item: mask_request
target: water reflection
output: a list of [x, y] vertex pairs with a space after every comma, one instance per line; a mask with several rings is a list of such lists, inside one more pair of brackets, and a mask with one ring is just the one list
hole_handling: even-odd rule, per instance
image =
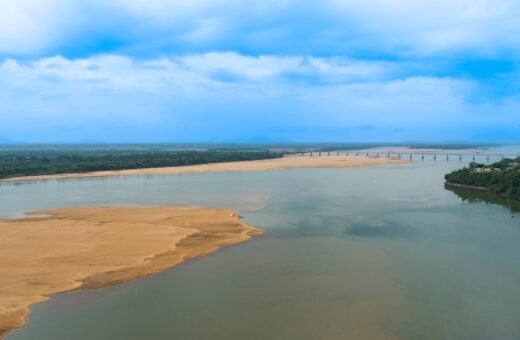
[[344, 235], [347, 236], [368, 237], [391, 238], [408, 238], [413, 237], [417, 234], [418, 230], [410, 226], [405, 225], [401, 223], [388, 222], [379, 224], [374, 223], [370, 224], [355, 224], [348, 228], [344, 229]]
[[465, 188], [456, 187], [445, 184], [445, 189], [453, 192], [454, 193], [465, 202], [484, 202], [482, 203], [501, 205], [508, 208], [513, 212], [520, 212], [520, 202], [506, 199], [502, 197], [495, 194], [484, 191]]

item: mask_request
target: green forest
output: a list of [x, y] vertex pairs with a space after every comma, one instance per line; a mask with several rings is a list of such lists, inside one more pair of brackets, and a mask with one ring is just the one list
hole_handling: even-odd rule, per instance
[[261, 150], [255, 151], [215, 151], [211, 150], [201, 151], [169, 151], [129, 150], [57, 150], [53, 149], [47, 150], [4, 150], [0, 152], [0, 179], [23, 176], [89, 172], [93, 171], [135, 169], [142, 168], [158, 167], [181, 166], [201, 164], [278, 158], [283, 157], [282, 153]]
[[448, 185], [451, 184], [462, 185], [472, 187], [477, 187], [505, 198], [520, 201], [520, 156], [515, 159], [507, 159], [488, 165], [475, 163], [471, 163], [469, 167], [454, 171], [444, 176]]

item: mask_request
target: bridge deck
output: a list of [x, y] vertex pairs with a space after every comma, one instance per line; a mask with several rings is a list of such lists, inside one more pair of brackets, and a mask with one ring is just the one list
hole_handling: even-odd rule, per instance
[[401, 159], [422, 160], [440, 160], [477, 161], [495, 162], [507, 158], [515, 158], [520, 157], [520, 154], [479, 153], [481, 152], [472, 153], [442, 152], [434, 152], [430, 151], [426, 152], [413, 151], [407, 152], [377, 152], [355, 151], [340, 151], [328, 152], [329, 151], [308, 152], [289, 154], [286, 156], [313, 156], [317, 157], [338, 156], [354, 156], [377, 157], [384, 157]]

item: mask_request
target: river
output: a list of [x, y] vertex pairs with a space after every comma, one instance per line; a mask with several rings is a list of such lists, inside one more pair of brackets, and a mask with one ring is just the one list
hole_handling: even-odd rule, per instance
[[275, 171], [91, 178], [0, 184], [0, 217], [20, 217], [26, 211], [59, 207], [117, 204], [178, 204], [212, 206], [240, 209], [246, 223], [267, 230], [266, 234], [247, 243], [223, 249], [207, 257], [189, 262], [165, 272], [115, 287], [60, 294], [43, 303], [33, 306], [28, 325], [7, 335], [7, 340], [106, 339], [341, 339], [347, 338], [456, 339], [519, 339], [520, 332], [520, 214], [498, 204], [465, 201], [443, 187], [443, 174], [464, 165], [458, 161], [424, 159], [401, 165], [342, 169], [300, 169]]

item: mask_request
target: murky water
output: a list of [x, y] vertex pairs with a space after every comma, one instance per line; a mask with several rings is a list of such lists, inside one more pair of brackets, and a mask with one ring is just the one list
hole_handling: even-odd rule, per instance
[[500, 205], [465, 201], [443, 187], [443, 174], [462, 165], [457, 161], [426, 161], [409, 164], [355, 169], [309, 169], [261, 172], [95, 178], [0, 185], [0, 215], [4, 217], [21, 216], [24, 211], [56, 207], [110, 204], [187, 204], [218, 206], [241, 209], [247, 223], [268, 230], [267, 234], [248, 243], [223, 249], [205, 258], [190, 262], [166, 272], [116, 287], [62, 294], [32, 308], [29, 324], [7, 336], [9, 340], [37, 339], [297, 339], [392, 338], [417, 339], [520, 339], [520, 215]]

